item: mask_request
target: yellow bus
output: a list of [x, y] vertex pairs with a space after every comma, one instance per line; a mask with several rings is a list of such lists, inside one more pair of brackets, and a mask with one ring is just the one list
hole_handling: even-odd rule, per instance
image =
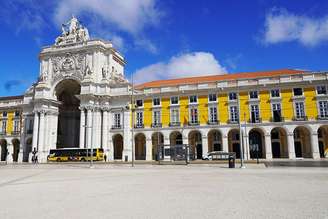
[[[54, 149], [50, 150], [50, 152], [47, 158], [48, 161], [55, 161], [59, 162], [66, 161], [90, 161], [91, 159], [91, 149], [70, 148], [64, 148], [62, 149]], [[101, 148], [97, 148], [93, 149], [93, 155], [92, 157], [93, 161], [102, 161], [104, 160], [104, 156], [103, 149]]]

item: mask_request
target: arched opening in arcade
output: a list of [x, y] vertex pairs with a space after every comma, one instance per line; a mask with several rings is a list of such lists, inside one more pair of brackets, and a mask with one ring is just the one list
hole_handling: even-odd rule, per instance
[[260, 158], [265, 158], [265, 147], [264, 138], [264, 134], [261, 129], [253, 128], [249, 133], [249, 139], [250, 157], [251, 159]]
[[7, 141], [5, 139], [1, 139], [0, 141], [1, 151], [1, 161], [5, 161], [7, 160], [8, 150], [7, 145]]
[[18, 162], [18, 158], [20, 147], [20, 141], [18, 139], [14, 139], [12, 140], [13, 150], [13, 162]]
[[76, 96], [80, 94], [81, 88], [80, 84], [74, 80], [69, 79], [61, 81], [57, 86], [55, 90], [57, 98], [61, 103], [59, 106], [58, 124], [57, 131], [57, 148], [66, 148], [79, 147], [80, 122], [80, 112], [79, 108], [80, 104], [80, 100]]
[[221, 151], [223, 150], [222, 145], [222, 136], [220, 131], [216, 130], [210, 130], [208, 134], [208, 150], [209, 152], [214, 151]]
[[25, 151], [23, 155], [23, 162], [28, 162], [29, 160], [29, 156], [32, 151], [32, 137], [31, 137], [27, 139], [25, 145]]
[[191, 148], [192, 154], [193, 154], [195, 159], [202, 159], [202, 155], [203, 151], [202, 146], [202, 136], [200, 132], [196, 130], [192, 131], [191, 131], [188, 136], [188, 142]]
[[[158, 160], [158, 152], [160, 149], [160, 148], [164, 143], [164, 137], [162, 133], [160, 132], [156, 132], [152, 134], [152, 157], [153, 155], [152, 159], [154, 160]], [[162, 149], [163, 151], [163, 148]]]
[[296, 158], [312, 158], [311, 145], [311, 134], [309, 130], [305, 127], [301, 126], [294, 129], [294, 140], [295, 154]]
[[171, 133], [170, 136], [170, 145], [173, 146], [178, 145], [182, 145], [183, 143], [182, 134], [180, 132], [176, 131], [175, 131]]
[[113, 150], [114, 150], [113, 154], [114, 156], [113, 155], [114, 160], [122, 160], [123, 146], [123, 136], [120, 134], [115, 134], [112, 138], [113, 146]]
[[271, 138], [272, 156], [274, 158], [288, 158], [288, 150], [287, 135], [286, 131], [283, 128], [277, 127], [271, 130]]
[[228, 136], [228, 144], [229, 152], [235, 152], [236, 154], [236, 158], [240, 158], [240, 134], [238, 129], [233, 129], [229, 131]]
[[135, 159], [138, 160], [145, 160], [146, 158], [146, 138], [144, 134], [140, 133], [139, 133], [135, 135]]
[[321, 126], [318, 130], [318, 139], [319, 149], [320, 157], [323, 158], [328, 157], [328, 125], [324, 125], [326, 126]]

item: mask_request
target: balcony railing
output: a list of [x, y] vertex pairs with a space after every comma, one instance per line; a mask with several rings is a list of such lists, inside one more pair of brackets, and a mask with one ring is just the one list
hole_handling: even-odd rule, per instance
[[209, 125], [217, 125], [221, 123], [217, 120], [210, 120], [206, 123]]
[[200, 122], [199, 124], [199, 121], [194, 121], [192, 122], [188, 122], [188, 126], [199, 126]]
[[161, 128], [162, 127], [162, 123], [152, 123], [151, 126], [153, 128]]
[[177, 127], [181, 126], [181, 123], [179, 122], [170, 122], [169, 125], [171, 127]]
[[228, 122], [228, 124], [238, 124], [239, 122], [238, 118], [237, 120], [233, 120], [229, 119]]
[[119, 124], [115, 124], [117, 125], [112, 125], [112, 129], [121, 129], [123, 127]]
[[307, 121], [308, 119], [308, 117], [306, 116], [302, 116], [298, 117], [293, 117], [293, 120], [296, 121]]
[[0, 136], [4, 136], [7, 135], [6, 131], [0, 131]]
[[138, 129], [139, 128], [144, 128], [144, 124], [135, 124], [134, 128]]
[[269, 120], [272, 122], [284, 122], [285, 121], [284, 117], [273, 117]]
[[328, 116], [323, 116], [325, 115], [319, 116], [321, 115], [317, 116], [317, 120], [328, 120]]
[[262, 123], [262, 119], [260, 118], [251, 118], [249, 121], [249, 123]]
[[16, 136], [20, 134], [20, 131], [13, 131], [12, 130], [11, 135], [15, 135]]

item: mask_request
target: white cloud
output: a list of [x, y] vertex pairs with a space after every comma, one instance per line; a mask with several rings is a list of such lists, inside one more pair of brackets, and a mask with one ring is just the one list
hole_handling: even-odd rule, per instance
[[268, 44], [272, 44], [284, 42], [297, 41], [306, 46], [315, 46], [323, 42], [328, 40], [328, 16], [320, 18], [313, 18], [305, 16], [296, 15], [289, 12], [283, 9], [274, 9], [266, 15], [265, 28], [264, 38], [264, 42]]
[[156, 7], [155, 0], [61, 0], [55, 10], [55, 21], [59, 24], [63, 23], [73, 15], [80, 15], [81, 13], [88, 12], [96, 15], [100, 18], [107, 22], [111, 23], [115, 25], [120, 29], [128, 32], [134, 34], [138, 34], [147, 25], [153, 25], [157, 23], [161, 14], [159, 10]]
[[149, 81], [172, 78], [187, 77], [206, 75], [212, 75], [223, 74], [227, 72], [226, 68], [220, 65], [220, 63], [215, 58], [213, 54], [205, 52], [195, 52], [191, 53], [182, 54], [177, 56], [173, 56], [168, 62], [161, 62], [153, 64], [137, 70], [134, 74], [134, 81], [137, 83], [141, 83]]

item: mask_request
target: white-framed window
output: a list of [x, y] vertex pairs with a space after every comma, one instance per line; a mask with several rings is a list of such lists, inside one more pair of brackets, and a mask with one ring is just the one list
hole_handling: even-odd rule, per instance
[[258, 91], [250, 91], [249, 94], [250, 99], [258, 99]]
[[229, 108], [230, 114], [230, 121], [233, 122], [238, 122], [239, 119], [238, 110], [237, 106], [230, 106], [230, 110]]
[[139, 99], [135, 101], [136, 107], [143, 107], [143, 100], [141, 99]]
[[189, 103], [197, 103], [197, 96], [195, 95], [191, 95], [193, 96], [189, 96]]
[[179, 118], [179, 108], [171, 108], [170, 113], [170, 122], [174, 124], [179, 123], [180, 119]]
[[138, 111], [137, 113], [136, 111], [136, 126], [139, 127], [143, 126], [143, 112], [142, 111]]
[[215, 106], [209, 106], [209, 122], [212, 123], [216, 123], [217, 121], [217, 107]]
[[114, 113], [114, 128], [121, 128], [121, 113]]
[[298, 119], [300, 119], [305, 117], [304, 102], [295, 102], [295, 117]]
[[7, 127], [7, 122], [8, 121], [4, 120], [3, 119], [1, 129], [2, 133], [6, 133]]
[[154, 110], [153, 113], [153, 124], [156, 125], [160, 124], [161, 122], [161, 111], [159, 110]]
[[19, 120], [14, 120], [14, 132], [18, 132], [19, 130]]
[[294, 96], [303, 96], [303, 89], [301, 88], [293, 88], [293, 92]]
[[328, 116], [328, 101], [319, 101], [319, 117], [323, 118], [327, 118]]
[[19, 111], [15, 111], [14, 115], [15, 117], [19, 117], [20, 116], [20, 112]]
[[234, 101], [232, 100], [237, 100], [237, 93], [235, 92], [230, 92], [229, 95], [229, 100]]
[[160, 98], [158, 96], [157, 98], [153, 98], [153, 106], [160, 106], [161, 104]]
[[170, 98], [171, 104], [172, 105], [178, 105], [179, 103], [179, 97], [177, 96], [173, 96]]
[[7, 117], [7, 112], [5, 111], [3, 111], [2, 114], [3, 117]]
[[217, 95], [215, 94], [209, 94], [208, 97], [208, 101], [211, 102], [217, 102]]
[[259, 117], [259, 106], [257, 105], [251, 105], [251, 122], [256, 123], [254, 122], [259, 122], [260, 118]]
[[280, 97], [280, 90], [278, 89], [272, 89], [270, 93], [271, 93], [271, 97], [273, 98], [277, 98]]
[[282, 117], [281, 116], [281, 104], [279, 103], [272, 103], [272, 114], [273, 118], [272, 116], [274, 122], [281, 122]]
[[28, 130], [29, 132], [33, 131], [33, 126], [34, 120], [30, 119], [31, 120], [27, 120], [29, 121], [28, 124]]
[[190, 110], [190, 123], [194, 124], [198, 123], [198, 108], [196, 107], [191, 107]]
[[327, 87], [323, 85], [319, 85], [321, 86], [317, 86], [317, 94], [320, 95], [326, 95], [327, 93]]

